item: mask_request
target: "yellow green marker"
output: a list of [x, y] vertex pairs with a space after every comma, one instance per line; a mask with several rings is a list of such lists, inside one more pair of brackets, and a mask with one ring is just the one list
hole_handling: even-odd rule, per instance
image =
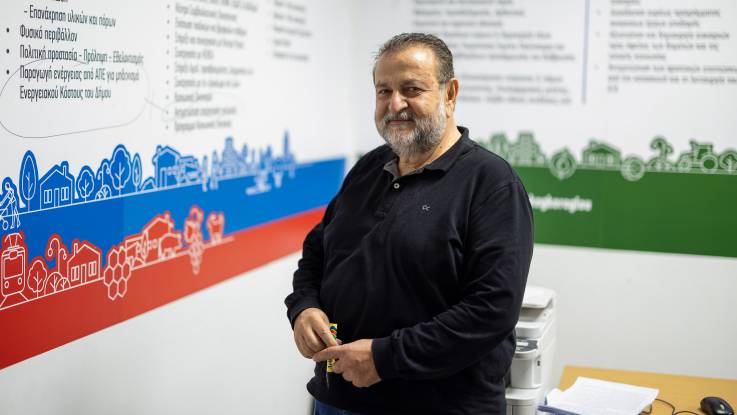
[[[333, 364], [335, 363], [335, 359], [328, 359], [326, 362], [326, 385], [329, 390], [330, 386], [330, 378], [329, 374], [333, 372]], [[329, 326], [331, 334], [336, 341], [337, 339], [337, 323], [330, 323]]]
[[[337, 324], [335, 323], [330, 323], [330, 332], [333, 337], [333, 339], [337, 341]], [[335, 359], [328, 359], [326, 369], [328, 373], [332, 373], [333, 371], [333, 364], [335, 363]]]

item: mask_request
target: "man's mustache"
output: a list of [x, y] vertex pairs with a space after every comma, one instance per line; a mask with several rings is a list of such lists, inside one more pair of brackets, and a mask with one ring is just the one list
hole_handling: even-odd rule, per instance
[[407, 110], [405, 110], [395, 113], [389, 113], [384, 116], [383, 121], [385, 125], [392, 121], [414, 121], [416, 117], [412, 112]]

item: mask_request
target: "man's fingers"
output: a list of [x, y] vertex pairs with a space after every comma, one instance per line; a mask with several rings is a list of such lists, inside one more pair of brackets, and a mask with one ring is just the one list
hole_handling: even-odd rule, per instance
[[320, 309], [315, 309], [315, 312], [311, 314], [312, 319], [318, 321], [322, 324], [327, 325], [325, 326], [329, 325], [329, 320], [325, 312]]
[[308, 358], [312, 358], [315, 352], [310, 349], [302, 338], [301, 336], [296, 338], [296, 341], [297, 347], [299, 351], [304, 357]]
[[312, 329], [306, 329], [303, 335], [303, 339], [307, 347], [311, 350], [313, 354], [323, 349], [324, 347], [322, 340], [320, 339]]
[[295, 322], [294, 332], [295, 342], [300, 353], [305, 357], [310, 358], [319, 351], [325, 348], [323, 341], [319, 334], [323, 327], [328, 327], [328, 325], [321, 323], [323, 319], [327, 318], [322, 311], [316, 308], [309, 308], [302, 311]]
[[317, 353], [312, 357], [315, 362], [320, 362], [325, 361], [331, 359], [339, 359], [342, 354], [342, 349], [341, 351], [342, 346], [333, 346], [322, 350]]
[[342, 376], [347, 382], [351, 382], [352, 384], [353, 377], [351, 372], [344, 372], [342, 375]]
[[311, 330], [306, 330], [302, 337], [302, 342], [305, 350], [309, 353], [310, 357], [324, 348], [321, 340], [317, 337], [315, 335]]
[[311, 356], [308, 356], [308, 352], [307, 351], [303, 345], [301, 341], [302, 340], [297, 339], [295, 342], [298, 350], [300, 354], [304, 357], [309, 358], [311, 358]]
[[294, 338], [295, 344], [300, 354], [304, 356], [304, 357], [311, 358], [311, 356], [306, 355], [308, 354], [301, 338], [301, 334], [295, 331], [294, 334]]
[[[318, 318], [312, 318], [310, 322], [311, 329], [319, 338], [321, 342], [325, 347], [329, 347], [338, 345], [338, 344], [333, 337], [330, 331], [329, 321], [327, 317], [324, 313], [320, 313]], [[321, 346], [320, 349], [324, 349]]]
[[340, 374], [344, 372], [344, 365], [342, 362], [345, 360], [341, 359], [337, 359], [333, 364], [333, 371], [338, 374]]
[[339, 344], [333, 336], [330, 331], [329, 328], [328, 328], [321, 330], [319, 333], [320, 337], [325, 345], [328, 347], [336, 346], [339, 345]]

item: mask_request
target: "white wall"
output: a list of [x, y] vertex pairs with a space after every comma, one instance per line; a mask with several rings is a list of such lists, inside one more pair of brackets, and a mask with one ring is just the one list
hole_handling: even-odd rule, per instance
[[282, 299], [291, 292], [291, 275], [299, 255], [291, 255], [247, 274], [222, 283], [0, 371], [0, 414], [7, 414], [237, 414], [309, 414], [311, 401], [304, 387], [312, 372], [313, 363], [299, 354], [294, 344]]
[[528, 282], [554, 289], [557, 293], [558, 333], [554, 376], [558, 377], [565, 364], [618, 369], [737, 379], [737, 357], [734, 346], [737, 341], [737, 312], [734, 307], [737, 290], [737, 259], [564, 247], [537, 244]]

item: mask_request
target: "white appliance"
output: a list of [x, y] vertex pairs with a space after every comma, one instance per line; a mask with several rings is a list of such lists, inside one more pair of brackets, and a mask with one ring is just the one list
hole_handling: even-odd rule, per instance
[[554, 386], [552, 376], [552, 370], [556, 337], [555, 310], [555, 291], [546, 288], [534, 286], [527, 286], [525, 292], [519, 320], [515, 328], [515, 332], [517, 339], [516, 349], [509, 375], [509, 383], [506, 390], [507, 410], [507, 415], [537, 415], [537, 405], [543, 402], [545, 396]]

